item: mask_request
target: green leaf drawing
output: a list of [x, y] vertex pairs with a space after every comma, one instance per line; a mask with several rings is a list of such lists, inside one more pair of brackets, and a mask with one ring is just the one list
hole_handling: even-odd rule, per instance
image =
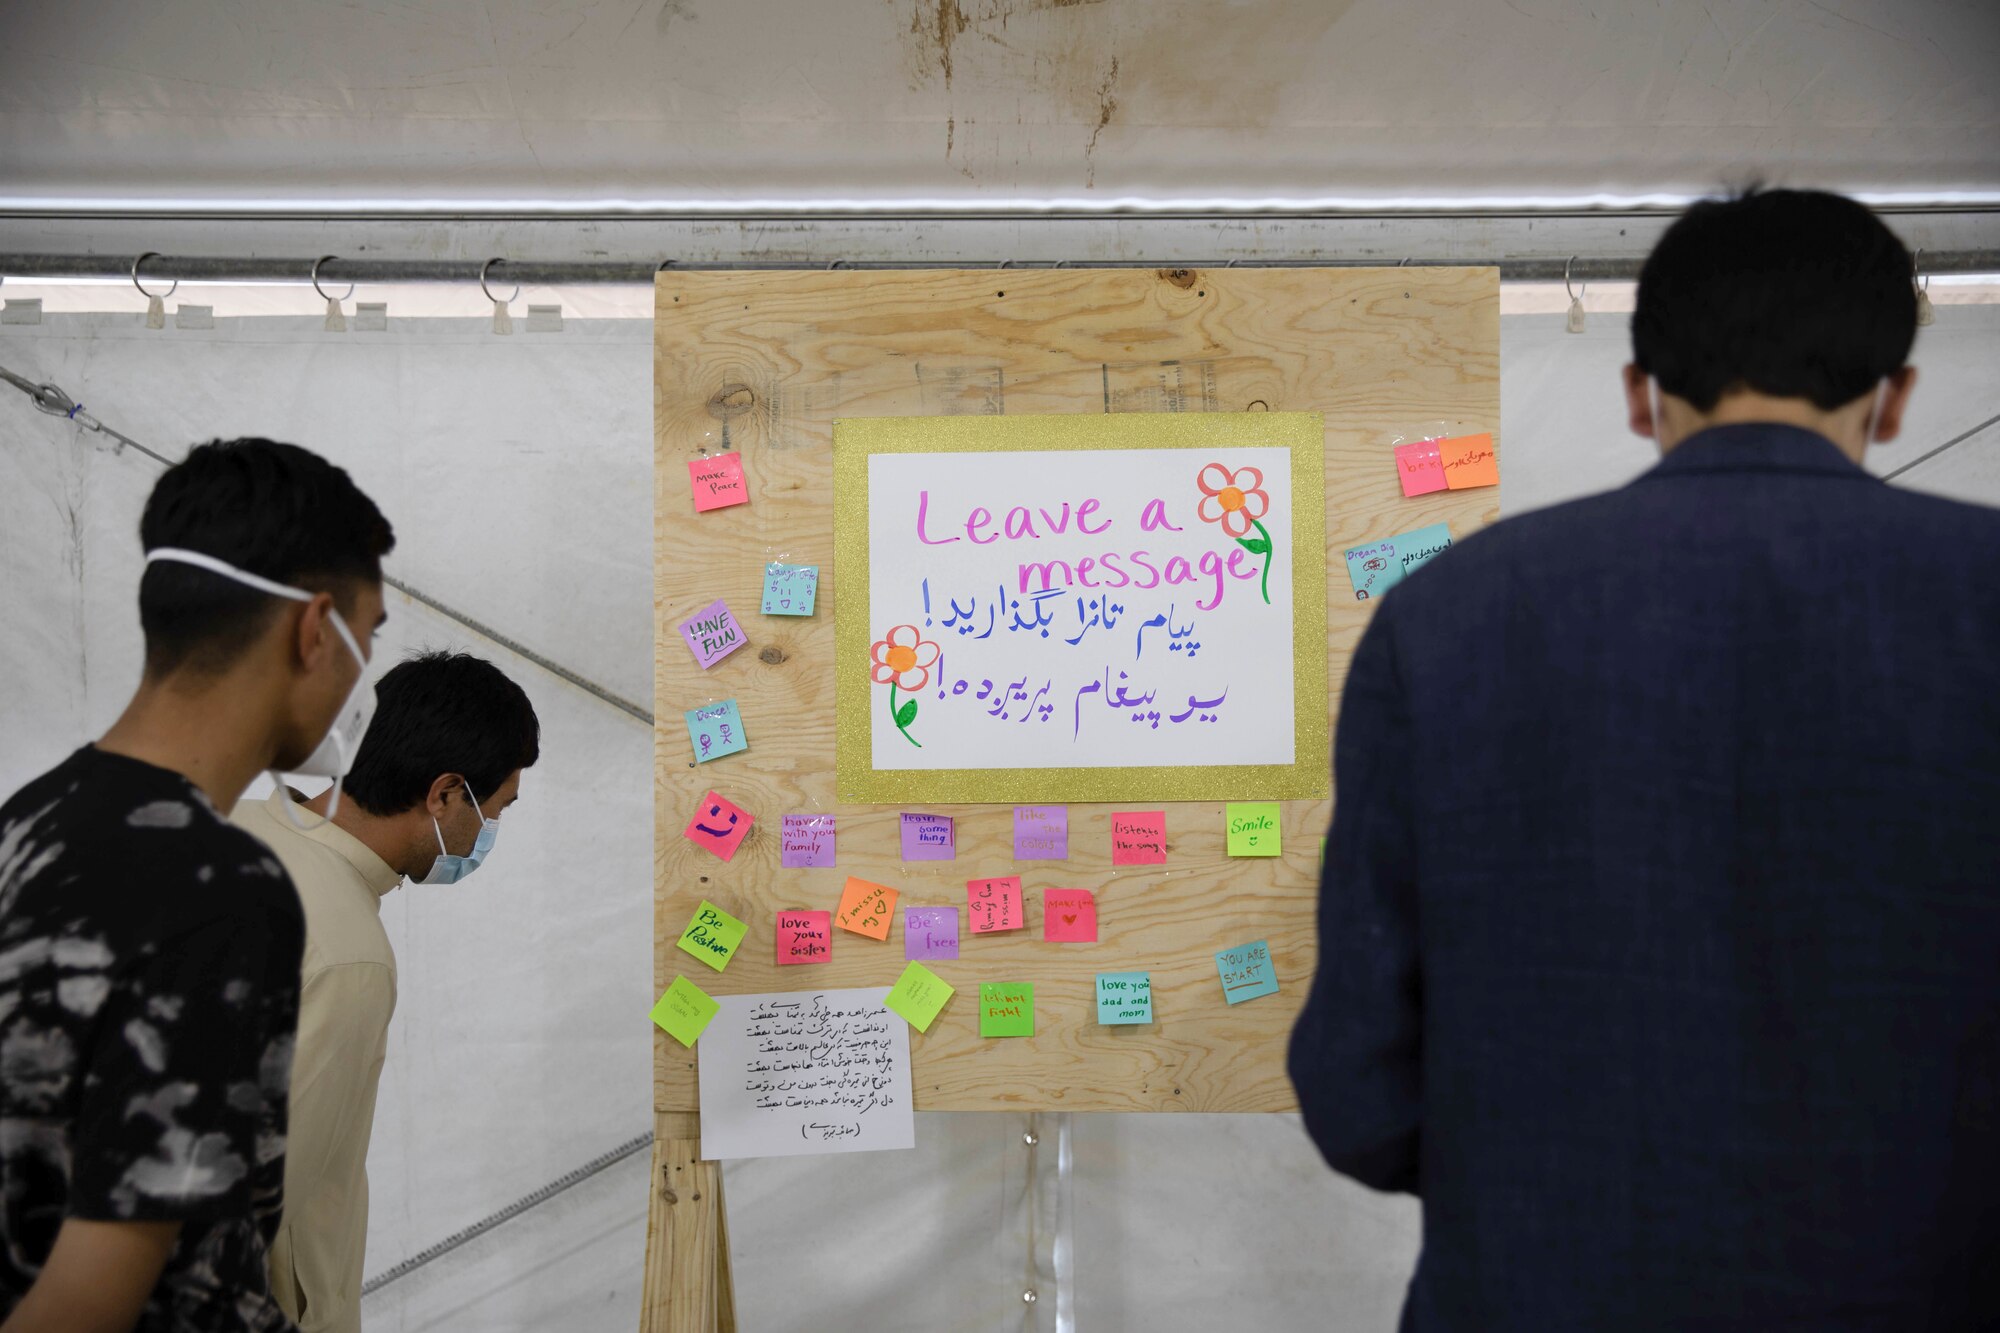
[[908, 700], [894, 715], [898, 727], [906, 728], [914, 721], [918, 710], [916, 700]]
[[1272, 550], [1269, 541], [1263, 538], [1237, 538], [1239, 544], [1253, 554], [1266, 555]]

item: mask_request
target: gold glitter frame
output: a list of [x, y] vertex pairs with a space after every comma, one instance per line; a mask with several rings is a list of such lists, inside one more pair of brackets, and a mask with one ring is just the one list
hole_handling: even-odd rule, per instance
[[[1313, 799], [1331, 794], [1326, 601], [1326, 518], [1323, 414], [1308, 412], [1125, 414], [848, 418], [833, 422], [834, 527], [836, 601], [836, 789], [839, 802], [859, 804], [1079, 803]], [[868, 662], [873, 630], [870, 620], [869, 459], [878, 454], [1075, 450], [1208, 449], [1283, 446], [1291, 456], [1294, 692], [1294, 762], [1288, 765], [1210, 765], [1083, 768], [877, 770], [871, 765], [870, 720], [874, 704]]]

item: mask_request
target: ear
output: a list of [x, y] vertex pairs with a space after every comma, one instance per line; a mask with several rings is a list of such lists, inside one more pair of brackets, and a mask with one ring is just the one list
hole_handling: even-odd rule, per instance
[[1628, 426], [1635, 435], [1648, 439], [1657, 439], [1652, 412], [1649, 391], [1649, 376], [1633, 363], [1627, 363], [1622, 370], [1623, 385], [1628, 409]]
[[321, 592], [313, 595], [310, 601], [302, 604], [293, 636], [293, 647], [299, 664], [308, 674], [322, 666], [330, 653], [345, 653], [345, 645], [329, 620], [336, 607], [331, 593]]
[[1916, 383], [1917, 371], [1914, 366], [1905, 366], [1886, 377], [1880, 411], [1876, 418], [1872, 442], [1888, 443], [1896, 439], [1902, 427], [1904, 414]]
[[462, 777], [454, 773], [446, 773], [436, 776], [428, 789], [425, 799], [425, 809], [432, 818], [441, 821], [449, 810], [448, 798], [453, 791], [463, 791], [465, 785]]

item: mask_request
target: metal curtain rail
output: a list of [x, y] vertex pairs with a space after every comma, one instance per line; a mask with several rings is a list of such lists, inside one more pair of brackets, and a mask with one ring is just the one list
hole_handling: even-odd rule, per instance
[[[384, 574], [384, 584], [485, 639], [504, 648], [549, 673], [652, 727], [654, 713], [606, 688], [396, 577]], [[0, 365], [0, 380], [27, 394], [38, 411], [73, 421], [84, 429], [109, 436], [117, 441], [120, 452], [126, 446], [167, 468], [177, 461], [100, 422], [55, 384], [35, 382]]]
[[[1077, 261], [962, 259], [932, 261], [842, 260], [831, 261], [761, 260], [675, 262], [501, 261], [488, 266], [484, 261], [335, 259], [319, 264], [318, 277], [325, 283], [479, 283], [483, 272], [493, 284], [543, 286], [624, 284], [650, 285], [659, 271], [817, 270], [835, 266], [860, 270], [940, 270], [994, 267], [1221, 268], [1224, 262], [1081, 259]], [[315, 258], [224, 258], [162, 255], [146, 258], [143, 278], [163, 282], [308, 282], [315, 268]], [[1503, 259], [1494, 264], [1467, 258], [1409, 258], [1401, 267], [1497, 267], [1503, 281], [1560, 281], [1567, 274], [1580, 282], [1636, 279], [1644, 257]], [[83, 254], [0, 254], [0, 276], [37, 279], [131, 279], [132, 258]], [[2000, 272], [2000, 249], [1972, 249], [1940, 252], [1924, 251], [1923, 272], [1935, 275]], [[1382, 261], [1303, 258], [1226, 260], [1228, 266], [1253, 268], [1382, 267]]]

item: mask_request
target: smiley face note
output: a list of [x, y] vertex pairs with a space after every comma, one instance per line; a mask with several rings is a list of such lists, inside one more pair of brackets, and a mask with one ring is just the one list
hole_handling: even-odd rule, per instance
[[836, 565], [852, 594], [836, 607], [839, 799], [1055, 804], [1064, 800], [1213, 799], [1246, 792], [1275, 797], [1327, 794], [1325, 692], [1323, 422], [1315, 413], [845, 419], [835, 423], [836, 494], [864, 496], [866, 505], [836, 504]]

